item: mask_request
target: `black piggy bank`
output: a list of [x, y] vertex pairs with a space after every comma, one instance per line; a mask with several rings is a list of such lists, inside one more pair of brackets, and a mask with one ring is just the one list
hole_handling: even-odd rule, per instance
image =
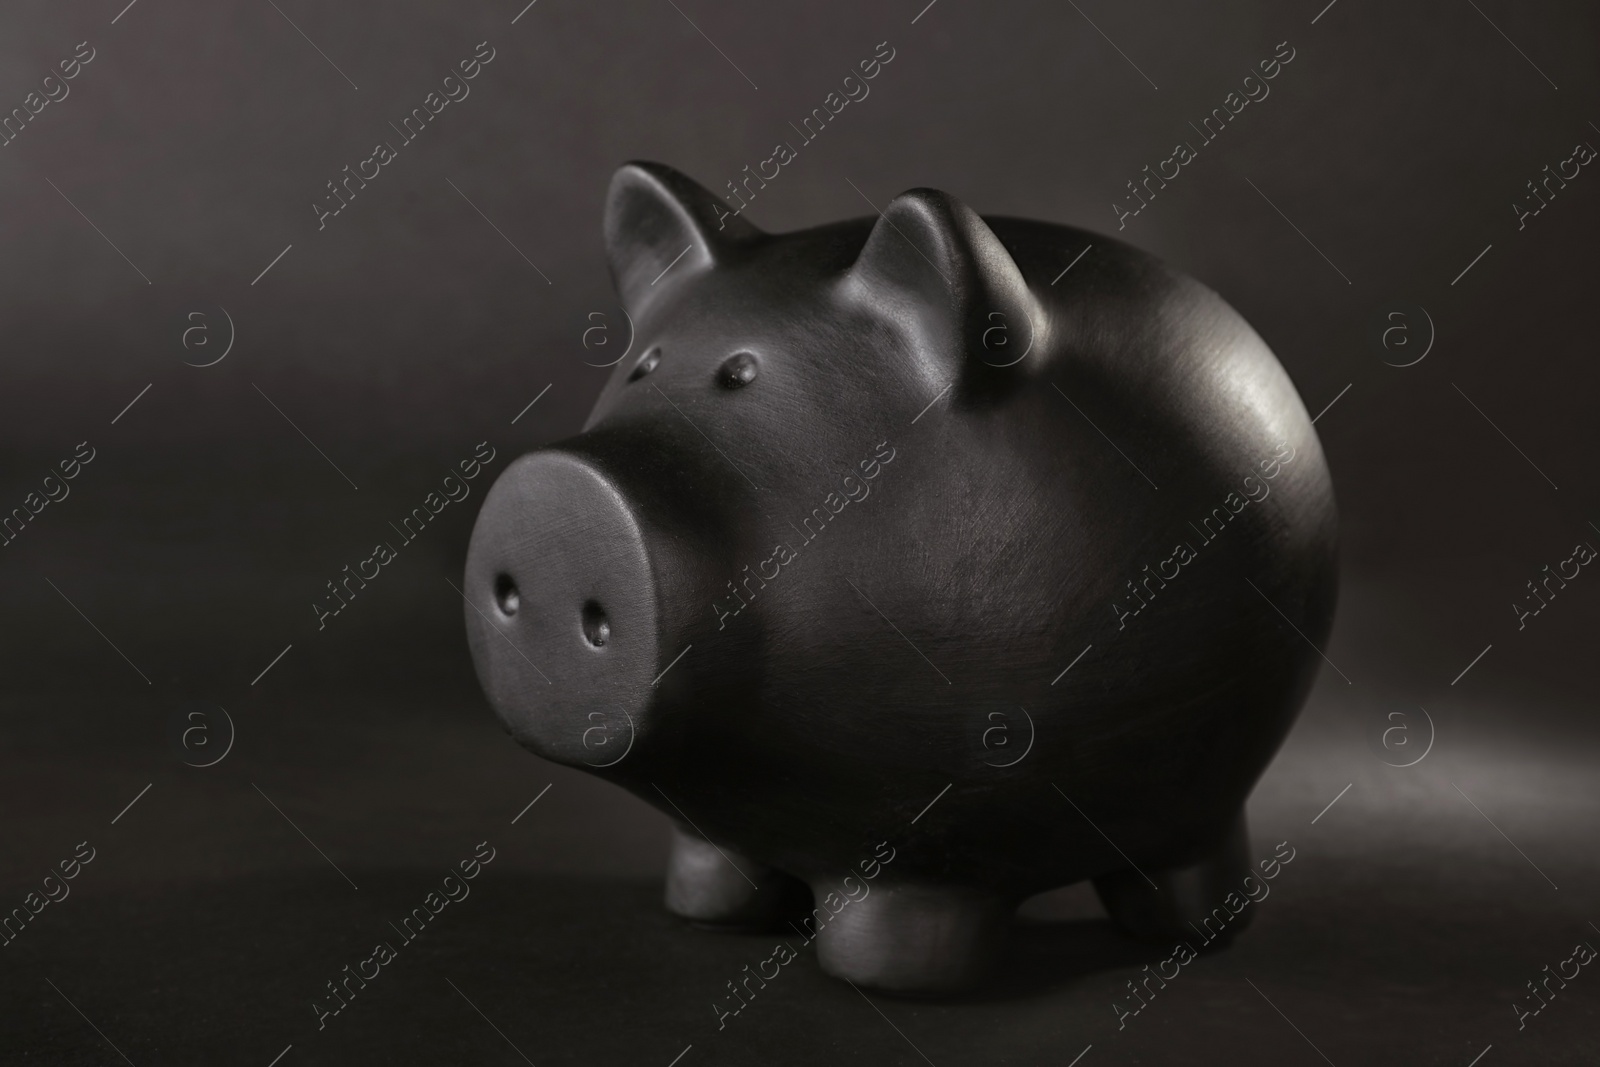
[[1033, 221], [981, 217], [941, 191], [909, 190], [872, 217], [777, 236], [760, 232], [691, 180], [663, 165], [634, 163], [615, 173], [603, 220], [607, 255], [634, 336], [581, 434], [516, 459], [490, 489], [477, 519], [465, 567], [466, 624], [476, 669], [493, 709], [516, 741], [551, 761], [589, 768], [663, 810], [677, 824], [665, 890], [669, 909], [702, 925], [752, 927], [791, 915], [825, 971], [864, 986], [911, 993], [951, 991], [980, 981], [1000, 957], [1015, 906], [1028, 895], [1089, 878], [1123, 929], [1156, 939], [1242, 928], [1221, 905], [1252, 871], [1242, 806], [1310, 689], [1336, 600], [1336, 512], [1328, 469], [1306, 409], [1268, 346], [1217, 294], [1144, 253], [1096, 234]]

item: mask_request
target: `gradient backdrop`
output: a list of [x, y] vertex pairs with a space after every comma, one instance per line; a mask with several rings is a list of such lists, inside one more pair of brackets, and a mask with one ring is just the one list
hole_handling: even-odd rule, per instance
[[[1259, 3], [731, 3], [721, 0], [311, 4], [306, 0], [31, 2], [0, 10], [0, 111], [56, 94], [0, 152], [0, 511], [16, 507], [85, 441], [95, 457], [0, 553], [0, 907], [12, 909], [84, 840], [96, 857], [0, 954], [0, 1058], [8, 1063], [487, 1064], [983, 1063], [1586, 1064], [1600, 1060], [1600, 974], [1579, 971], [1536, 1016], [1528, 984], [1600, 937], [1600, 732], [1595, 713], [1600, 580], [1585, 570], [1520, 630], [1512, 604], [1581, 540], [1600, 545], [1594, 306], [1600, 175], [1585, 165], [1540, 210], [1526, 184], [1600, 139], [1595, 5], [1474, 0]], [[716, 190], [757, 162], [884, 40], [896, 58], [752, 204], [747, 218], [777, 231], [868, 213], [910, 186], [941, 187], [978, 209], [1112, 231], [1216, 288], [1274, 348], [1318, 421], [1343, 513], [1343, 598], [1323, 677], [1250, 807], [1259, 853], [1286, 839], [1297, 853], [1235, 947], [1195, 963], [1120, 1031], [1112, 1002], [1158, 952], [1119, 939], [1081, 888], [1031, 902], [1001, 987], [955, 1004], [866, 999], [802, 961], [720, 1032], [711, 1005], [769, 942], [681, 929], [658, 906], [666, 820], [620, 791], [515, 749], [477, 692], [454, 588], [486, 476], [320, 633], [309, 603], [485, 439], [506, 460], [578, 430], [626, 336], [602, 257], [599, 213], [610, 172], [631, 157], [666, 161]], [[484, 839], [497, 854], [464, 900], [320, 1032], [309, 1004]], [[321, 230], [312, 203], [485, 40], [494, 57], [453, 104]], [[1120, 233], [1113, 202], [1285, 40], [1295, 59]], [[197, 720], [221, 762], [201, 770], [178, 739]], [[43, 80], [76, 54], [93, 57], [67, 82]]]

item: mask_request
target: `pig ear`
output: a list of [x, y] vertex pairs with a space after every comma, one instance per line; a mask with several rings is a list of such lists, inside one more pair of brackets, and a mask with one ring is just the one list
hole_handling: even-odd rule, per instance
[[611, 180], [604, 215], [604, 237], [612, 275], [623, 304], [632, 311], [639, 311], [657, 294], [667, 291], [687, 278], [734, 258], [741, 246], [758, 238], [760, 232], [698, 183], [670, 167], [650, 162], [632, 162], [620, 167]]
[[921, 351], [999, 367], [1013, 366], [1044, 347], [1036, 335], [1043, 322], [1042, 312], [1013, 258], [985, 222], [961, 201], [935, 189], [913, 189], [895, 198], [882, 213], [844, 282], [845, 292], [909, 332]]

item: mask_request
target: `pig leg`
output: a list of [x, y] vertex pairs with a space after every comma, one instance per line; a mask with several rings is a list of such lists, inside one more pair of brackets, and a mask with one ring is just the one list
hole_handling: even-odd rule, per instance
[[808, 895], [804, 882], [724, 847], [720, 848], [689, 830], [674, 825], [666, 879], [665, 902], [668, 911], [699, 926], [732, 930], [765, 929], [786, 914], [802, 912]]
[[805, 931], [815, 937], [819, 963], [824, 972], [856, 984], [891, 992], [928, 995], [954, 992], [978, 983], [993, 970], [1005, 946], [1016, 901], [992, 893], [946, 885], [875, 883], [860, 899], [846, 899], [836, 883], [819, 880], [813, 883], [814, 909]]
[[[1198, 949], [1213, 942], [1224, 944], [1249, 923], [1255, 911], [1247, 899], [1244, 879], [1252, 874], [1248, 832], [1242, 811], [1211, 852], [1191, 864], [1165, 869], [1121, 870], [1094, 879], [1094, 887], [1114, 922], [1127, 934], [1148, 941], [1184, 940]], [[1227, 906], [1230, 899], [1237, 911]]]

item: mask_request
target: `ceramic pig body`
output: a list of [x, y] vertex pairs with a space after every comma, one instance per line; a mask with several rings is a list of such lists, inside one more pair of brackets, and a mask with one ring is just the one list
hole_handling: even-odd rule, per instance
[[667, 892], [673, 911], [713, 925], [770, 919], [803, 880], [816, 898], [812, 926], [823, 967], [860, 984], [922, 993], [970, 985], [992, 966], [1016, 903], [1039, 891], [1092, 877], [1115, 918], [1131, 931], [1161, 937], [1204, 919], [1250, 870], [1243, 802], [1289, 728], [1316, 672], [1336, 601], [1336, 517], [1329, 473], [1305, 407], [1268, 347], [1218, 295], [1133, 248], [1069, 227], [978, 216], [946, 194], [914, 189], [879, 216], [786, 235], [760, 234], [689, 179], [655, 164], [620, 169], [606, 205], [607, 251], [635, 336], [581, 435], [516, 460], [486, 497], [465, 569], [469, 639], [490, 702], [515, 739], [546, 758], [595, 770], [660, 808], [679, 824]]

